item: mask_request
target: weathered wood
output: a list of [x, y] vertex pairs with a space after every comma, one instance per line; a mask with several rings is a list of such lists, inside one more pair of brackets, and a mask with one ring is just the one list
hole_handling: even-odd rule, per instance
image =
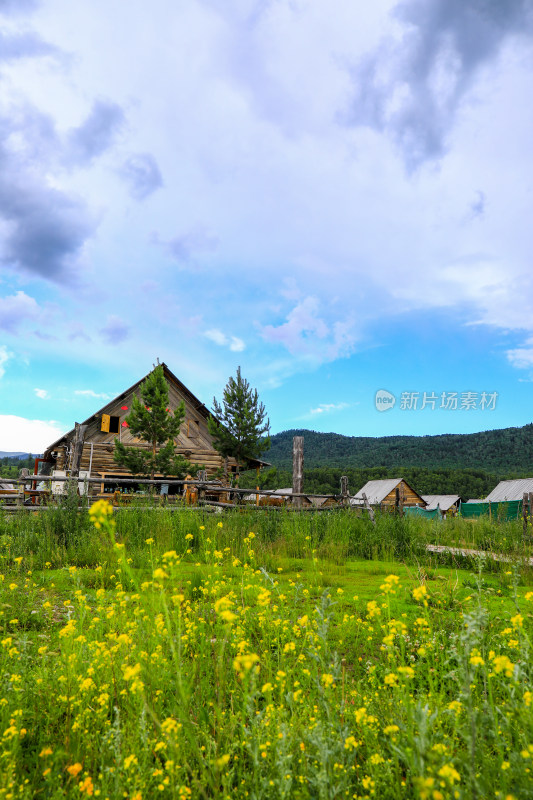
[[303, 476], [304, 454], [304, 437], [298, 436], [293, 437], [293, 472], [292, 491], [293, 503], [296, 508], [301, 508], [302, 504], [301, 495], [303, 492]]
[[81, 460], [83, 451], [84, 437], [87, 429], [87, 425], [83, 425], [76, 422], [75, 425], [75, 429], [71, 467], [71, 476], [77, 477], [79, 473]]
[[236, 504], [228, 502], [223, 502], [215, 501], [204, 499], [200, 500], [199, 498], [198, 504], [202, 506], [212, 506], [224, 508], [236, 508]]
[[369, 517], [373, 525], [375, 526], [375, 513], [368, 500], [368, 498], [365, 492], [363, 492], [362, 495], [363, 502], [366, 509], [368, 511]]
[[341, 498], [341, 502], [343, 506], [347, 506], [349, 503], [348, 476], [341, 476], [340, 480]]
[[198, 474], [198, 479], [200, 482], [198, 485], [198, 503], [200, 504], [205, 502], [205, 483], [207, 479], [206, 470], [201, 470]]

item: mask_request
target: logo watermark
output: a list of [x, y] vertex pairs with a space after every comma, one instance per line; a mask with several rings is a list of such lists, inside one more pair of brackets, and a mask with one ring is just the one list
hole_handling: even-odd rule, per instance
[[377, 411], [385, 411], [389, 410], [393, 408], [396, 402], [396, 397], [390, 392], [386, 390], [382, 389], [376, 392], [375, 399], [375, 403]]
[[[401, 391], [398, 406], [400, 410], [421, 410], [428, 409], [433, 410], [437, 409], [451, 411], [469, 411], [474, 410], [489, 411], [494, 410], [500, 393], [483, 391], [479, 392], [472, 391], [456, 392], [452, 391], [436, 393], [435, 392]], [[375, 399], [375, 406], [378, 411], [383, 412], [391, 409], [397, 404], [397, 397], [386, 389], [381, 389], [376, 392]]]

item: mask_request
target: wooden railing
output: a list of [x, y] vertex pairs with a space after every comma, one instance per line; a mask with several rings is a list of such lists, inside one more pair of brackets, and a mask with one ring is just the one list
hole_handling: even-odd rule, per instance
[[[51, 487], [38, 489], [37, 484], [66, 483], [85, 487], [85, 491], [79, 495], [89, 504], [104, 497], [118, 507], [134, 498], [149, 498], [148, 494], [140, 495], [120, 491], [91, 494], [88, 487], [97, 485], [101, 488], [109, 485], [154, 487], [175, 486], [185, 489], [184, 493], [173, 495], [154, 495], [159, 501], [171, 503], [169, 497], [185, 503], [188, 492], [196, 497], [190, 498], [189, 507], [208, 506], [232, 508], [243, 505], [244, 495], [253, 496], [255, 500], [247, 501], [246, 505], [260, 508], [281, 506], [296, 510], [323, 510], [334, 507], [350, 507], [347, 479], [341, 479], [341, 493], [337, 495], [333, 494], [317, 494], [301, 492], [282, 493], [278, 490], [241, 488], [222, 485], [220, 481], [210, 481], [206, 479], [141, 478], [115, 477], [91, 477], [44, 475], [28, 475], [16, 479], [0, 477], [0, 483], [9, 483], [17, 487], [13, 492], [7, 491], [0, 492], [0, 504], [3, 509], [11, 511], [24, 508], [35, 510], [64, 496], [65, 492], [52, 493]], [[323, 500], [320, 505], [312, 503], [313, 499]], [[304, 505], [306, 499], [311, 502], [309, 506]], [[274, 499], [280, 503], [274, 504]]]

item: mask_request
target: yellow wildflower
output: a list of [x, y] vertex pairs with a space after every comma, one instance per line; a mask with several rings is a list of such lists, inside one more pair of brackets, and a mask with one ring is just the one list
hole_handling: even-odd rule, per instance
[[415, 588], [412, 592], [414, 599], [418, 602], [422, 601], [426, 602], [426, 598], [428, 594], [427, 587], [423, 584]]
[[94, 788], [91, 776], [87, 776], [79, 785], [79, 790], [83, 793], [87, 794], [88, 796], [92, 796], [94, 792]]

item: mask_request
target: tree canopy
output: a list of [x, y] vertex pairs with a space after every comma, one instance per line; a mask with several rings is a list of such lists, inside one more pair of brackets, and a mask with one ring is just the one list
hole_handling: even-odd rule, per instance
[[230, 377], [224, 389], [222, 403], [213, 398], [213, 414], [208, 421], [208, 427], [216, 450], [224, 457], [234, 457], [239, 465], [246, 465], [251, 459], [258, 458], [270, 445], [270, 424], [264, 405], [259, 400], [257, 389], [251, 389], [249, 382], [242, 377], [240, 367], [238, 367], [236, 377]]
[[173, 414], [168, 406], [168, 386], [162, 366], [158, 365], [147, 377], [140, 387], [140, 400], [135, 394], [132, 399], [132, 410], [125, 420], [132, 434], [152, 445], [150, 450], [126, 446], [116, 437], [114, 458], [117, 463], [125, 467], [134, 475], [149, 475], [152, 480], [155, 474], [170, 475], [180, 478], [185, 477], [186, 473], [196, 472], [199, 467], [194, 466], [181, 455], [175, 453], [175, 443], [185, 416], [185, 408], [183, 400]]

